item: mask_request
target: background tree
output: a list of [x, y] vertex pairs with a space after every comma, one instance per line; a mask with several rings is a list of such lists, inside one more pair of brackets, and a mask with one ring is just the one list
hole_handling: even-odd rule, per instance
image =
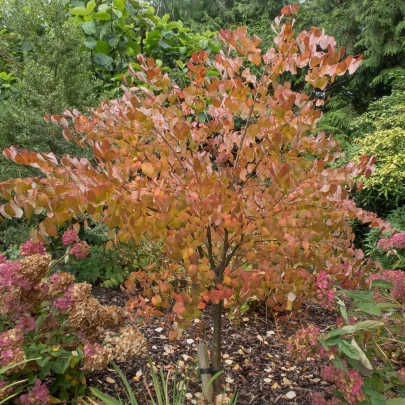
[[[144, 85], [128, 89], [122, 99], [104, 103], [87, 117], [76, 111], [49, 119], [64, 126], [64, 137], [80, 146], [92, 148], [97, 164], [68, 156], [58, 159], [53, 154], [30, 152], [9, 148], [4, 153], [15, 162], [39, 168], [45, 177], [10, 180], [1, 184], [1, 194], [8, 202], [0, 206], [0, 213], [6, 218], [45, 213], [46, 217], [39, 227], [42, 237], [55, 236], [63, 223], [81, 220], [85, 214], [107, 226], [118, 241], [140, 240], [144, 235], [157, 240], [164, 239], [166, 253], [173, 261], [166, 271], [158, 272], [140, 271], [132, 275], [126, 285], [129, 290], [133, 285], [142, 286], [142, 293], [133, 299], [130, 306], [147, 315], [159, 315], [174, 302], [173, 310], [179, 327], [185, 327], [211, 303], [213, 308], [212, 368], [221, 369], [221, 317], [224, 306], [237, 312], [253, 295], [280, 312], [317, 293], [314, 286], [319, 275], [328, 274], [347, 287], [357, 285], [356, 275], [370, 267], [362, 267], [363, 253], [352, 248], [354, 236], [348, 220], [356, 218], [376, 226], [381, 224], [374, 215], [357, 209], [348, 192], [354, 187], [353, 176], [371, 175], [373, 161], [364, 156], [359, 163], [335, 168], [329, 166], [341, 155], [339, 144], [326, 134], [312, 135], [321, 114], [314, 92], [325, 88], [336, 76], [354, 72], [361, 60], [350, 56], [343, 60], [334, 40], [317, 29], [300, 33], [295, 39], [292, 25], [288, 22], [281, 26], [278, 18], [276, 24], [276, 47], [263, 52], [258, 47], [261, 41], [258, 37], [248, 38], [245, 29], [220, 32], [226, 49], [213, 59], [204, 51], [195, 54], [188, 64], [190, 84], [182, 89], [150, 58], [138, 58], [143, 72], [131, 72]], [[304, 78], [310, 94], [293, 91], [287, 77], [305, 69], [307, 73]], [[262, 73], [256, 77], [244, 63], [247, 59]], [[297, 11], [295, 5], [283, 8], [283, 15]], [[209, 75], [213, 66], [219, 73], [220, 77]], [[326, 297], [334, 299], [332, 291]]]
[[337, 39], [338, 43], [345, 44], [347, 52], [355, 55], [362, 54], [365, 59], [355, 76], [342, 78], [334, 83], [326, 92], [324, 96], [326, 101], [324, 117], [319, 128], [335, 134], [350, 137], [346, 140], [350, 145], [352, 134], [350, 130], [350, 124], [353, 119], [366, 111], [370, 103], [391, 93], [394, 74], [404, 70], [405, 66], [405, 6], [403, 1], [395, 0], [388, 3], [383, 0], [336, 0], [332, 1], [316, 0], [303, 2], [298, 24], [301, 29], [307, 29], [314, 25], [323, 28]]
[[271, 40], [275, 35], [270, 26], [275, 17], [279, 14], [279, 10], [289, 2], [282, 0], [266, 0], [262, 1], [256, 0], [251, 1], [243, 0], [189, 0], [185, 1], [171, 0], [155, 0], [151, 3], [154, 4], [159, 15], [167, 13], [171, 15], [173, 19], [180, 19], [195, 30], [202, 32], [205, 30], [218, 31], [223, 28], [227, 29], [231, 29], [237, 26], [245, 26], [251, 35], [255, 34], [261, 37], [264, 43], [267, 47], [271, 46]]

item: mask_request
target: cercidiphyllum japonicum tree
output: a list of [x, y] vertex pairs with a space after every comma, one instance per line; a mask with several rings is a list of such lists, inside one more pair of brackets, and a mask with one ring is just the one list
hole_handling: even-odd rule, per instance
[[[63, 125], [65, 139], [93, 149], [96, 163], [67, 156], [58, 159], [54, 155], [7, 149], [3, 153], [17, 163], [36, 166], [45, 177], [11, 180], [0, 184], [1, 194], [7, 202], [0, 207], [0, 214], [7, 218], [44, 212], [48, 215], [39, 228], [39, 237], [56, 235], [58, 226], [87, 216], [108, 226], [118, 241], [140, 240], [143, 235], [156, 239], [164, 239], [167, 254], [172, 260], [171, 265], [160, 272], [137, 271], [126, 283], [127, 288], [142, 289], [129, 306], [147, 315], [158, 315], [174, 303], [173, 310], [179, 327], [184, 328], [211, 303], [213, 308], [212, 368], [221, 370], [221, 315], [225, 306], [235, 312], [253, 296], [279, 311], [297, 304], [305, 298], [316, 296], [316, 276], [326, 272], [346, 287], [357, 287], [361, 273], [370, 268], [363, 261], [363, 253], [353, 248], [354, 236], [348, 220], [357, 218], [374, 226], [385, 226], [374, 215], [357, 208], [348, 195], [355, 185], [352, 178], [373, 173], [373, 160], [363, 156], [359, 162], [336, 168], [329, 165], [342, 155], [339, 145], [333, 138], [324, 134], [312, 135], [321, 114], [316, 96], [338, 75], [354, 72], [362, 58], [350, 56], [342, 60], [344, 49], [336, 47], [335, 39], [316, 29], [294, 36], [292, 20], [282, 25], [279, 17], [275, 24], [275, 47], [263, 53], [258, 47], [261, 41], [259, 37], [248, 38], [243, 27], [235, 31], [220, 31], [225, 49], [212, 60], [202, 51], [194, 55], [188, 64], [190, 85], [181, 89], [150, 59], [139, 58], [144, 72], [133, 73], [145, 85], [127, 89], [122, 99], [105, 102], [86, 117], [76, 110], [50, 119]], [[295, 92], [287, 79], [303, 73], [308, 92]], [[296, 13], [298, 5], [283, 7], [282, 15]], [[258, 76], [251, 73], [248, 61], [263, 72]], [[215, 69], [220, 76], [210, 75]]]

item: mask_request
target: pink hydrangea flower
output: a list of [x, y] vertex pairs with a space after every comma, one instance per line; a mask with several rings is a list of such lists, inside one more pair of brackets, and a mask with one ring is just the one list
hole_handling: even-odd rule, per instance
[[33, 388], [25, 394], [20, 396], [19, 399], [22, 405], [45, 405], [49, 403], [50, 399], [48, 388], [37, 379]]
[[395, 249], [405, 249], [405, 233], [403, 232], [399, 233], [397, 233], [390, 238], [392, 247]]
[[330, 275], [323, 271], [322, 271], [317, 275], [317, 279], [316, 281], [318, 288], [325, 290], [329, 288], [333, 283], [333, 281]]
[[74, 297], [73, 296], [74, 286], [70, 286], [67, 290], [65, 294], [61, 297], [54, 300], [54, 306], [59, 309], [62, 313], [64, 313], [68, 312], [70, 308], [74, 305], [75, 301]]
[[70, 250], [70, 254], [71, 254], [77, 258], [79, 259], [83, 259], [89, 255], [90, 251], [90, 247], [86, 242], [82, 241], [75, 243]]
[[378, 241], [377, 244], [378, 247], [385, 252], [388, 252], [393, 249], [405, 249], [405, 232], [400, 232], [402, 233], [397, 233], [389, 238], [383, 238]]
[[78, 234], [75, 230], [71, 229], [69, 230], [67, 230], [62, 236], [62, 242], [65, 246], [73, 244], [73, 243], [78, 241]]
[[380, 239], [377, 243], [377, 247], [384, 251], [385, 252], [387, 252], [392, 249], [391, 240], [388, 238], [382, 238], [384, 239]]
[[329, 400], [326, 399], [323, 393], [319, 392], [314, 392], [311, 397], [311, 399], [312, 405], [344, 405], [344, 403], [339, 399], [335, 397], [334, 397]]
[[324, 367], [322, 371], [321, 375], [323, 379], [332, 382], [341, 393], [349, 404], [353, 404], [359, 401], [363, 401], [365, 397], [361, 387], [364, 385], [364, 381], [361, 375], [356, 371], [352, 369], [346, 373], [332, 365]]
[[25, 290], [31, 289], [33, 285], [33, 282], [25, 278], [21, 271], [21, 267], [18, 261], [12, 262], [7, 262], [3, 264], [0, 264], [0, 286], [7, 287], [19, 287]]
[[46, 254], [46, 250], [43, 244], [39, 241], [35, 242], [31, 239], [30, 239], [22, 245], [20, 249], [20, 256], [23, 257], [31, 256], [35, 254], [45, 255]]
[[[401, 303], [405, 303], [405, 272], [401, 270], [385, 270], [380, 274], [374, 274], [368, 277], [368, 281], [370, 282], [377, 279], [381, 279], [389, 282], [395, 287], [389, 291], [392, 298]], [[376, 292], [375, 297], [377, 300], [381, 300], [382, 298], [380, 294]]]
[[27, 333], [34, 330], [36, 325], [36, 322], [34, 317], [30, 316], [22, 316], [18, 321], [18, 322], [15, 327], [19, 330], [23, 330], [26, 334]]

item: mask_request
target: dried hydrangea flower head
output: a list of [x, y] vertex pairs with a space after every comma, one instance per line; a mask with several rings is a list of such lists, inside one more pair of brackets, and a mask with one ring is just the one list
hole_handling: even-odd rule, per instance
[[51, 276], [50, 278], [49, 295], [52, 297], [65, 293], [67, 290], [74, 282], [75, 277], [72, 274], [64, 272], [59, 272], [61, 273], [56, 273]]
[[87, 343], [84, 347], [84, 352], [85, 360], [84, 369], [89, 371], [98, 370], [103, 370], [107, 365], [113, 358], [113, 354], [112, 349], [97, 343]]
[[[26, 360], [26, 356], [22, 346], [23, 344], [23, 335], [21, 331], [16, 328], [12, 328], [0, 334], [0, 366], [5, 367]], [[24, 365], [18, 365], [8, 370], [5, 374], [10, 374], [15, 372], [20, 369], [24, 368]]]
[[343, 371], [332, 365], [324, 367], [321, 374], [323, 379], [327, 381], [332, 382], [341, 393], [349, 404], [353, 404], [364, 400], [365, 396], [362, 390], [362, 386], [364, 385], [364, 381], [361, 375], [355, 370], [351, 369], [346, 373]]
[[96, 299], [91, 294], [91, 285], [86, 283], [78, 283], [73, 286], [66, 295], [70, 301], [70, 306], [68, 309], [68, 320], [69, 324], [74, 330], [79, 331], [82, 336], [87, 340], [96, 341], [102, 337], [105, 329], [115, 328], [123, 324], [124, 320], [124, 312], [122, 308], [115, 306], [104, 306]]
[[47, 273], [49, 270], [49, 264], [51, 260], [51, 256], [47, 254], [43, 255], [38, 254], [34, 254], [25, 258], [25, 259], [20, 262], [21, 272], [24, 277], [28, 280], [32, 281], [34, 284], [38, 284]]
[[87, 257], [89, 255], [90, 251], [90, 246], [84, 241], [80, 241], [76, 243], [75, 243], [70, 250], [70, 254], [74, 256], [79, 259], [83, 259]]
[[36, 379], [35, 383], [33, 388], [25, 394], [21, 395], [19, 398], [21, 405], [44, 405], [49, 403], [50, 397], [48, 389], [46, 385], [42, 384], [40, 380]]
[[106, 337], [106, 347], [111, 348], [113, 355], [114, 359], [118, 361], [124, 361], [128, 358], [138, 356], [145, 353], [146, 349], [146, 340], [143, 334], [140, 333], [135, 326], [130, 325], [122, 328], [121, 327], [119, 336], [111, 337]]
[[299, 330], [293, 335], [288, 339], [287, 348], [296, 359], [301, 361], [305, 361], [309, 357], [314, 357], [319, 354], [319, 347], [320, 347], [318, 339], [320, 336], [320, 329], [310, 324], [307, 328], [301, 329]]

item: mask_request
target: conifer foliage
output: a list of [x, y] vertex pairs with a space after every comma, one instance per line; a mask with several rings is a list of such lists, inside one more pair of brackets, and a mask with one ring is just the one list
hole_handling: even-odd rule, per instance
[[[259, 47], [261, 40], [257, 37], [249, 38], [242, 27], [234, 31], [221, 30], [223, 49], [212, 61], [204, 51], [194, 54], [188, 64], [190, 84], [181, 89], [151, 58], [139, 57], [143, 72], [130, 72], [145, 84], [128, 89], [122, 99], [106, 102], [86, 117], [76, 110], [48, 119], [65, 127], [63, 133], [66, 140], [93, 149], [96, 163], [68, 156], [59, 159], [52, 154], [31, 152], [8, 148], [3, 153], [18, 164], [36, 166], [45, 177], [11, 180], [0, 184], [1, 195], [7, 202], [0, 207], [0, 213], [5, 218], [45, 213], [46, 218], [39, 227], [39, 237], [56, 236], [59, 225], [88, 217], [109, 227], [111, 236], [122, 242], [142, 238], [165, 239], [166, 254], [173, 260], [168, 268], [159, 272], [141, 271], [133, 274], [126, 283], [127, 289], [142, 290], [133, 298], [130, 307], [148, 315], [157, 315], [172, 305], [179, 327], [185, 327], [211, 303], [214, 309], [214, 333], [212, 365], [215, 370], [221, 369], [221, 314], [225, 306], [236, 311], [253, 296], [276, 310], [290, 309], [304, 298], [313, 296], [316, 291], [317, 274], [324, 271], [345, 287], [355, 287], [358, 274], [367, 269], [363, 264], [363, 253], [353, 248], [354, 236], [348, 220], [357, 218], [374, 226], [385, 226], [374, 215], [357, 208], [348, 195], [355, 185], [354, 177], [372, 175], [374, 159], [366, 157], [338, 169], [329, 165], [342, 155], [338, 142], [322, 133], [312, 136], [321, 114], [316, 94], [338, 75], [354, 72], [362, 59], [349, 56], [343, 59], [344, 49], [336, 46], [335, 39], [316, 28], [294, 36], [292, 14], [297, 14], [297, 4], [282, 8], [283, 16], [275, 20], [275, 47], [263, 52]], [[295, 92], [288, 78], [302, 73], [309, 92]], [[252, 64], [260, 74], [251, 73]]]

